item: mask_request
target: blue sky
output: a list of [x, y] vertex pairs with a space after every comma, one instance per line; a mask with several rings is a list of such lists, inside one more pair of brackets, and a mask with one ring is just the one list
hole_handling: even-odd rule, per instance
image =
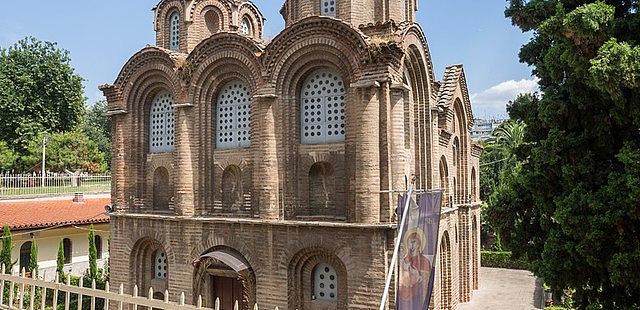
[[[43, 40], [58, 42], [59, 46], [70, 51], [73, 65], [78, 73], [85, 79], [85, 90], [89, 105], [102, 97], [96, 86], [106, 83], [112, 83], [126, 60], [144, 46], [154, 44], [153, 15], [151, 10], [158, 0], [114, 0], [108, 1], [86, 0], [67, 0], [63, 1], [33, 1], [27, 9], [23, 1], [9, 1], [3, 5], [4, 14], [0, 20], [0, 47], [8, 47], [23, 37], [31, 35]], [[529, 35], [522, 33], [504, 17], [505, 0], [419, 0], [418, 20], [426, 34], [438, 78], [442, 77], [445, 66], [460, 63], [464, 64], [476, 117], [505, 116], [504, 105], [519, 93], [537, 90], [536, 81], [530, 76], [531, 68], [519, 63], [517, 55], [520, 46], [528, 40]], [[253, 0], [267, 18], [265, 34], [270, 37], [275, 36], [284, 26], [279, 11], [283, 0]]]

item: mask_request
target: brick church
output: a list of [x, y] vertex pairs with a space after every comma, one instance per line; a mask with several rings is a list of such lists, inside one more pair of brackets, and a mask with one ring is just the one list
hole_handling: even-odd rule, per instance
[[[191, 303], [201, 295], [207, 307], [220, 297], [222, 309], [230, 309], [235, 299], [243, 309], [251, 309], [256, 301], [262, 309], [378, 309], [394, 244], [397, 197], [414, 178], [417, 190], [443, 189], [444, 197], [432, 308], [456, 309], [458, 304], [469, 301], [478, 284], [480, 208], [478, 193], [480, 147], [469, 138], [473, 117], [463, 66], [448, 66], [441, 81], [436, 79], [425, 35], [416, 21], [417, 0], [285, 0], [281, 10], [286, 26], [273, 40], [263, 37], [264, 18], [257, 6], [246, 0], [163, 0], [154, 8], [156, 45], [141, 49], [124, 66], [113, 85], [100, 86], [108, 101], [108, 113], [113, 123], [113, 202], [111, 252], [111, 282], [124, 284], [129, 293], [137, 283], [143, 296], [152, 286], [155, 298], [177, 299], [182, 291]], [[388, 307], [394, 308], [394, 292]]]

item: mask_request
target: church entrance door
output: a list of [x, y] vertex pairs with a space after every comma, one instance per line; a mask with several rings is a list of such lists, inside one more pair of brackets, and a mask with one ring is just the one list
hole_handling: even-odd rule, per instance
[[212, 276], [212, 280], [213, 288], [212, 290], [213, 296], [212, 300], [220, 299], [220, 310], [233, 310], [235, 302], [238, 301], [240, 309], [247, 309], [243, 303], [243, 283], [239, 279], [231, 277], [219, 276]]

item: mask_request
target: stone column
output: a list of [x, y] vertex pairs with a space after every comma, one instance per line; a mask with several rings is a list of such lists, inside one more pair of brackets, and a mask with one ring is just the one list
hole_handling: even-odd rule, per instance
[[175, 194], [174, 199], [174, 204], [176, 212], [179, 216], [192, 216], [195, 214], [194, 193], [194, 179], [192, 146], [191, 142], [193, 127], [193, 105], [189, 103], [182, 103], [175, 106], [175, 113], [176, 117], [175, 122], [175, 145], [174, 168], [174, 189]]
[[[408, 166], [410, 149], [405, 149], [405, 142], [408, 137], [405, 126], [407, 120], [405, 120], [405, 97], [409, 90], [409, 86], [402, 84], [392, 84], [390, 91], [390, 100], [391, 110], [390, 114], [391, 124], [390, 128], [391, 132], [391, 179], [393, 191], [402, 191], [406, 189], [407, 182], [411, 179], [410, 171]], [[397, 205], [398, 192], [392, 193], [393, 202], [393, 206]], [[408, 126], [414, 126], [411, 122]]]
[[253, 99], [253, 107], [252, 114], [254, 118], [252, 122], [252, 143], [254, 147], [254, 162], [253, 177], [255, 206], [258, 206], [260, 217], [263, 219], [275, 220], [279, 219], [278, 185], [278, 169], [277, 150], [275, 130], [275, 110], [274, 106], [277, 98], [275, 95], [256, 95]]
[[107, 115], [111, 118], [112, 130], [112, 172], [111, 189], [112, 203], [116, 211], [124, 211], [128, 210], [126, 191], [126, 182], [127, 178], [125, 174], [126, 173], [125, 150], [125, 120], [126, 115], [122, 112], [108, 112]]
[[358, 97], [356, 103], [358, 109], [351, 110], [358, 115], [356, 127], [355, 152], [355, 183], [353, 187], [355, 190], [355, 222], [360, 223], [376, 223], [380, 221], [380, 138], [379, 128], [380, 124], [380, 114], [379, 85], [376, 81], [370, 82], [366, 81], [352, 85], [357, 91]]

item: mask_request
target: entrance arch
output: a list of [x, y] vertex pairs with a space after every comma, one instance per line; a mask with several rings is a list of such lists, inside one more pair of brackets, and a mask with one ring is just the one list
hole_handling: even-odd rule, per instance
[[217, 298], [220, 302], [220, 309], [226, 310], [234, 309], [234, 304], [237, 300], [240, 309], [251, 309], [256, 302], [256, 280], [254, 271], [248, 262], [241, 253], [232, 248], [224, 246], [219, 246], [206, 251], [194, 262], [195, 270], [193, 282], [194, 293], [193, 298], [197, 300], [198, 296], [202, 296], [203, 304], [207, 307], [213, 307]]

